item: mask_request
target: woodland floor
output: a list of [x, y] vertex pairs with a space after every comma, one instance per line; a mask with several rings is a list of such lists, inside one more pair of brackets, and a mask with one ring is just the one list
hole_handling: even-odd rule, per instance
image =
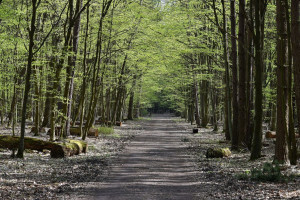
[[[0, 150], [0, 199], [118, 199], [122, 200], [128, 199], [132, 200], [139, 199], [251, 199], [300, 199], [300, 165], [287, 168], [283, 173], [297, 175], [294, 179], [286, 183], [265, 183], [247, 180], [238, 180], [237, 175], [254, 167], [260, 167], [266, 162], [271, 162], [274, 150], [274, 144], [272, 140], [265, 140], [263, 151], [264, 157], [254, 162], [249, 161], [249, 152], [233, 152], [232, 156], [228, 158], [206, 159], [205, 154], [208, 147], [229, 147], [228, 143], [224, 142], [224, 134], [214, 132], [210, 129], [200, 129], [200, 134], [191, 134], [193, 127], [180, 119], [166, 115], [154, 115], [151, 119], [125, 122], [122, 127], [117, 127], [113, 135], [103, 135], [98, 138], [88, 138], [90, 148], [88, 153], [64, 159], [51, 159], [49, 153], [27, 152], [24, 160], [10, 158], [11, 151]], [[1, 128], [0, 134], [10, 134], [10, 129]], [[32, 135], [27, 132], [27, 136]], [[41, 135], [45, 138], [49, 136]]]

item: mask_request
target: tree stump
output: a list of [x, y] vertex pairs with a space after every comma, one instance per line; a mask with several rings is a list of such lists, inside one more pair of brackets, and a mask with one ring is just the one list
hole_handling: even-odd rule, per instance
[[118, 121], [116, 122], [116, 126], [122, 126], [122, 122]]
[[274, 131], [267, 131], [265, 135], [265, 138], [268, 139], [276, 138], [276, 132]]

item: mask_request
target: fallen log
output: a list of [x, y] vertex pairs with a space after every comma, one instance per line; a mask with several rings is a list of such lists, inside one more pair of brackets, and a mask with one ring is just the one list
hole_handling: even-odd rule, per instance
[[[99, 132], [98, 129], [94, 128], [90, 128], [87, 134], [88, 137], [97, 137], [99, 136]], [[80, 136], [80, 128], [78, 127], [71, 127], [70, 130], [70, 134], [76, 136]]]
[[[46, 141], [35, 138], [24, 137], [24, 148], [26, 149], [35, 150], [41, 152], [45, 150], [50, 150], [51, 152], [50, 151], [51, 158], [62, 158], [80, 154], [82, 152], [86, 153], [87, 151], [88, 146], [86, 142], [75, 140], [67, 140], [61, 143], [58, 143]], [[17, 150], [19, 146], [19, 142], [20, 138], [15, 136], [0, 135], [0, 148], [3, 148], [13, 150]]]
[[[276, 138], [276, 132], [274, 131], [267, 131], [265, 135], [265, 138], [268, 139]], [[299, 134], [296, 133], [295, 136], [295, 138], [300, 138]]]
[[227, 157], [231, 156], [231, 150], [230, 152], [229, 148], [209, 148], [208, 150], [207, 148], [206, 154], [206, 158], [220, 158]]
[[69, 157], [75, 155], [79, 155], [80, 151], [80, 148], [78, 144], [74, 143], [68, 143], [64, 142], [64, 143], [59, 144], [52, 147], [50, 155], [51, 155], [51, 158], [62, 158]]
[[74, 140], [68, 139], [66, 141], [70, 143], [74, 143], [78, 145], [79, 149], [79, 153], [87, 153], [88, 149], [88, 145], [87, 142], [82, 141], [78, 140]]
[[[24, 140], [24, 148], [27, 149], [36, 150], [41, 152], [45, 149], [50, 150], [52, 149], [53, 145], [57, 145], [55, 143], [41, 140], [36, 138], [31, 138], [25, 137]], [[0, 148], [6, 148], [12, 150], [17, 150], [19, 146], [19, 142], [20, 138], [16, 136], [1, 135], [0, 138]]]
[[[47, 130], [43, 127], [40, 127], [39, 130], [40, 133], [45, 133], [46, 131]], [[31, 129], [31, 133], [35, 133], [36, 129], [36, 127], [32, 127]]]

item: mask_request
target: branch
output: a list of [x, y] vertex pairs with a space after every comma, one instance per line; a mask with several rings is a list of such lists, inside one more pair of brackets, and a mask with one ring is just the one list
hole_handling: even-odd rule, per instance
[[55, 26], [56, 27], [59, 23], [61, 18], [64, 11], [65, 10], [68, 3], [67, 2], [63, 9], [61, 13], [60, 14], [59, 18], [55, 24], [53, 24], [50, 30], [46, 36], [43, 40], [39, 47], [37, 49], [33, 54], [34, 55], [39, 52], [39, 51], [45, 43], [49, 37], [52, 32]]

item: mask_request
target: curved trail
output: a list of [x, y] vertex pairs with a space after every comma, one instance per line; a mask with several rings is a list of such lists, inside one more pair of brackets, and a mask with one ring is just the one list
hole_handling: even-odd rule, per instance
[[107, 182], [103, 183], [100, 188], [98, 188], [94, 199], [106, 200], [117, 200], [172, 199], [199, 199], [196, 194], [199, 194], [199, 184], [195, 179], [196, 172], [194, 160], [187, 154], [185, 147], [181, 139], [185, 133], [176, 125], [174, 121], [165, 115], [157, 115], [144, 123], [144, 129], [143, 133], [135, 137], [123, 153], [118, 157], [117, 162], [112, 168], [110, 173], [107, 178]]

